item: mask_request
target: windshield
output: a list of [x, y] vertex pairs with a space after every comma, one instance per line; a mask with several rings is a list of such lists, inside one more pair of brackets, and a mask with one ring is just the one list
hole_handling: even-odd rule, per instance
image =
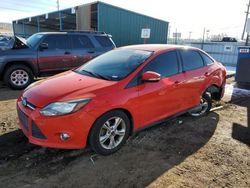
[[151, 56], [152, 52], [148, 51], [139, 50], [125, 49], [120, 49], [116, 50], [113, 50], [95, 58], [77, 69], [76, 70], [78, 73], [86, 75], [108, 80], [120, 80], [124, 78], [132, 72], [140, 65], [149, 57]]
[[38, 42], [39, 42], [43, 35], [41, 34], [35, 34], [31, 36], [27, 39], [27, 41], [26, 42], [28, 46], [33, 47], [35, 47]]

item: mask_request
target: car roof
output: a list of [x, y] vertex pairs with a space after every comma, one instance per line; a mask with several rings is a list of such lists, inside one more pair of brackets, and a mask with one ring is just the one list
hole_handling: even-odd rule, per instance
[[45, 35], [54, 34], [59, 34], [57, 35], [64, 34], [69, 34], [76, 35], [74, 34], [80, 35], [82, 34], [87, 35], [91, 35], [106, 36], [110, 36], [104, 32], [90, 31], [62, 31], [60, 32], [40, 32], [35, 34], [39, 34]]
[[178, 45], [160, 44], [142, 44], [138, 45], [133, 45], [122, 47], [120, 48], [124, 49], [128, 49], [141, 50], [157, 52], [162, 51], [168, 50], [181, 49], [187, 49], [200, 50], [197, 48], [192, 47], [188, 46]]

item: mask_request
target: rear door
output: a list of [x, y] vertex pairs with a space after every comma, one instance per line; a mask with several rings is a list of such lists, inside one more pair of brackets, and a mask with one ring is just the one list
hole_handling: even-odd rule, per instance
[[43, 39], [41, 43], [45, 43], [48, 44], [48, 49], [41, 49], [43, 50], [38, 49], [38, 61], [39, 67], [41, 72], [60, 71], [67, 70], [71, 68], [72, 66], [73, 57], [72, 56], [70, 47], [69, 38], [67, 35], [59, 34], [57, 35], [48, 35]]
[[98, 55], [95, 47], [93, 43], [90, 38], [86, 35], [80, 34], [81, 35], [74, 34], [72, 35], [71, 36], [72, 54], [74, 58], [73, 64], [73, 67], [78, 67], [82, 65], [88, 61]]
[[189, 50], [179, 50], [179, 52], [182, 62], [182, 66], [183, 72], [181, 81], [179, 84], [181, 89], [182, 87], [182, 95], [181, 97], [186, 100], [183, 100], [183, 102], [185, 107], [189, 107], [190, 108], [195, 106], [199, 104], [200, 101], [201, 91], [204, 86], [207, 72], [207, 66], [205, 66], [204, 62], [199, 52], [195, 50], [191, 50], [187, 49]]

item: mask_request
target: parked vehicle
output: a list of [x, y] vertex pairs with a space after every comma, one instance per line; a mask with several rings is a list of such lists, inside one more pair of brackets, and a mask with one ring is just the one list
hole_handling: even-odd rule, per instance
[[237, 42], [237, 39], [233, 37], [223, 37], [222, 40], [222, 42]]
[[224, 94], [226, 71], [222, 64], [218, 63], [210, 56], [199, 49], [180, 46], [158, 45], [139, 45], [119, 48], [106, 53], [92, 60], [75, 70], [68, 71], [47, 79], [32, 84], [23, 92], [17, 102], [17, 109], [20, 127], [31, 143], [47, 147], [58, 148], [85, 148], [88, 143], [95, 152], [106, 155], [116, 152], [125, 143], [129, 135], [150, 125], [164, 121], [170, 117], [182, 114], [187, 112], [193, 116], [202, 116], [210, 111], [212, 100], [220, 100]]
[[95, 57], [116, 47], [110, 36], [102, 32], [46, 32], [44, 33], [38, 33], [33, 35], [26, 40], [16, 36], [13, 46], [10, 50], [0, 51], [0, 79], [3, 79], [8, 86], [14, 89], [25, 89], [33, 80], [36, 77], [47, 74], [53, 74], [78, 67]]
[[0, 51], [3, 50], [11, 49], [13, 45], [14, 41], [13, 37], [9, 36], [7, 36], [1, 35], [0, 38]]
[[211, 40], [211, 42], [244, 42], [242, 41], [238, 41], [236, 38], [232, 37], [224, 37], [221, 39], [216, 39], [218, 40], [214, 39], [216, 40]]

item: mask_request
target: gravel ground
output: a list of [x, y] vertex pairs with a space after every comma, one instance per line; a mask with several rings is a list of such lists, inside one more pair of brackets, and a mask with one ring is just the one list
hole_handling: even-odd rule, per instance
[[[63, 150], [43, 148], [29, 144], [25, 137], [17, 127], [17, 117], [15, 109], [15, 101], [20, 92], [11, 90], [1, 85], [0, 87], [0, 187], [109, 187], [185, 187], [250, 187], [250, 152], [249, 148], [250, 144], [250, 96], [244, 95], [230, 96], [227, 94], [222, 102], [216, 104], [217, 108], [206, 116], [199, 118], [194, 118], [187, 116], [182, 116], [175, 119], [141, 132], [131, 137], [123, 148], [115, 154], [106, 157], [97, 155], [89, 149], [77, 150]], [[227, 83], [232, 84], [233, 80], [231, 77]]]

